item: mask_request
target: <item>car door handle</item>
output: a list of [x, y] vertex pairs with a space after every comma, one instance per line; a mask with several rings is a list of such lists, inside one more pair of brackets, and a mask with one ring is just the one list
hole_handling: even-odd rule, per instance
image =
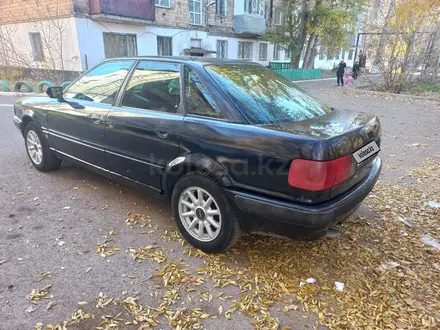
[[157, 126], [156, 127], [156, 133], [158, 137], [163, 138], [167, 138], [171, 130], [169, 127]]
[[103, 120], [103, 116], [95, 114], [96, 113], [90, 113], [92, 114], [88, 114], [87, 117], [89, 119], [94, 123], [96, 124], [100, 124]]

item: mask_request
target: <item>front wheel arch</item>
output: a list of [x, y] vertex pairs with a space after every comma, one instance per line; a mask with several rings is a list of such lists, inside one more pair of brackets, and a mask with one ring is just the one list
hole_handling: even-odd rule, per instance
[[26, 127], [29, 123], [34, 122], [33, 118], [27, 115], [25, 115], [24, 117], [23, 115], [22, 122], [22, 127], [21, 125], [22, 131], [22, 135], [24, 136], [26, 128]]

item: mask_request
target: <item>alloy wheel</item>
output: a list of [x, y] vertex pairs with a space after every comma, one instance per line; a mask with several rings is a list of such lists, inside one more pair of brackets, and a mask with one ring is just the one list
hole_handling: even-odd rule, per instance
[[204, 189], [197, 187], [189, 187], [181, 193], [178, 207], [180, 219], [183, 225], [189, 234], [198, 240], [204, 242], [211, 242], [219, 235], [222, 223], [221, 213], [218, 204], [212, 196]]
[[29, 130], [26, 137], [26, 144], [29, 155], [31, 159], [36, 165], [40, 165], [42, 162], [43, 158], [43, 154], [42, 145], [40, 140], [38, 136], [33, 130]]

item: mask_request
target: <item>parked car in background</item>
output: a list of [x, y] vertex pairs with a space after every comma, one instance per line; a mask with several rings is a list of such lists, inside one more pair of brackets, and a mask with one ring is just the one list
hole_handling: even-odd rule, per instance
[[65, 158], [102, 174], [108, 178], [126, 183], [170, 199], [176, 224], [183, 236], [195, 247], [210, 253], [221, 252], [231, 247], [239, 238], [242, 231], [259, 232], [301, 239], [314, 239], [324, 236], [329, 228], [347, 219], [373, 188], [381, 169], [381, 161], [378, 156], [381, 134], [378, 117], [327, 107], [298, 88], [295, 84], [260, 65], [246, 62], [201, 58], [138, 57], [107, 60], [82, 75], [64, 91], [57, 87], [48, 88], [48, 97], [23, 98], [16, 102], [14, 121], [24, 137], [27, 152], [33, 165], [40, 171], [56, 170]]

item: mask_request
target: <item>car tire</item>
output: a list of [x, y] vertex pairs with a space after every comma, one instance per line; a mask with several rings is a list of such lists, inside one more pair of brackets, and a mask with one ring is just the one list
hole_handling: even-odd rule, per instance
[[[207, 253], [220, 253], [230, 248], [240, 239], [242, 231], [235, 210], [234, 206], [224, 191], [221, 184], [202, 170], [188, 173], [181, 178], [174, 187], [171, 200], [174, 219], [179, 230], [183, 236], [191, 245], [200, 250]], [[190, 196], [190, 191], [196, 202]]]
[[26, 125], [24, 132], [24, 135], [26, 150], [30, 160], [34, 167], [39, 171], [46, 172], [58, 169], [61, 165], [61, 161], [49, 147], [47, 139], [45, 139], [41, 130], [35, 123], [31, 122]]

